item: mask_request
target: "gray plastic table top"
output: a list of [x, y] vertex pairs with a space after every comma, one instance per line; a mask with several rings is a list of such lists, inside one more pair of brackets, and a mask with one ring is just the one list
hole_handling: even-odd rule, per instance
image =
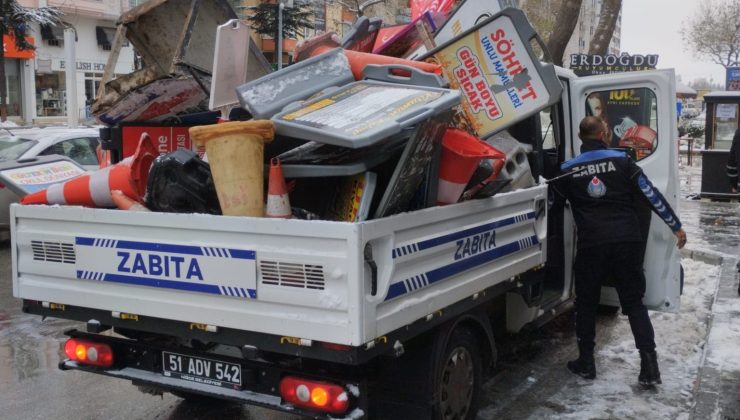
[[400, 132], [405, 128], [426, 120], [459, 104], [460, 100], [460, 91], [454, 90], [421, 86], [413, 86], [367, 80], [353, 83], [307, 102], [300, 108], [283, 112], [272, 117], [277, 133], [286, 136], [352, 148], [357, 148], [369, 146]]

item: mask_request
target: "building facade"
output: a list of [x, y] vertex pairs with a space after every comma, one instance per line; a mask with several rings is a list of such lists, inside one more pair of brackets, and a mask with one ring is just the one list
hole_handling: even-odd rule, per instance
[[[76, 30], [75, 50], [76, 54], [75, 75], [78, 110], [67, 110], [67, 95], [69, 91], [66, 82], [66, 58], [63, 26], [42, 26], [33, 24], [28, 34], [33, 37], [36, 48], [30, 57], [16, 58], [6, 64], [8, 87], [8, 110], [9, 118], [28, 123], [46, 124], [66, 121], [70, 112], [82, 121], [89, 116], [89, 105], [97, 93], [113, 41], [117, 20], [121, 14], [137, 4], [136, 0], [18, 0], [21, 5], [27, 7], [38, 7], [49, 6], [58, 8], [64, 13], [62, 21]], [[121, 50], [114, 73], [124, 75], [134, 70], [134, 53], [127, 41]]]

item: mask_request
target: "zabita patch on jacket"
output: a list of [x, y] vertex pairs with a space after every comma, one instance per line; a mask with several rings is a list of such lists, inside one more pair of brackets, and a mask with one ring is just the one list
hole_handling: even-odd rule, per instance
[[576, 178], [587, 176], [592, 176], [605, 173], [617, 171], [616, 167], [613, 162], [609, 161], [602, 162], [576, 166], [572, 167], [572, 172], [575, 172], [573, 177]]

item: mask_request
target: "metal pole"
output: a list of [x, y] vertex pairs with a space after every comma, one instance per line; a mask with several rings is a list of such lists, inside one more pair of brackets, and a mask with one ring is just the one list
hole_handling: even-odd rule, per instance
[[65, 69], [66, 97], [67, 121], [68, 127], [73, 128], [78, 127], [79, 119], [79, 114], [77, 98], [76, 56], [76, 47], [75, 43], [76, 33], [75, 28], [69, 27], [64, 29], [65, 59]]
[[277, 66], [278, 70], [282, 69], [282, 61], [283, 27], [283, 20], [282, 15], [284, 7], [283, 1], [279, 1], [278, 12], [278, 30], [277, 51], [278, 57], [277, 62]]

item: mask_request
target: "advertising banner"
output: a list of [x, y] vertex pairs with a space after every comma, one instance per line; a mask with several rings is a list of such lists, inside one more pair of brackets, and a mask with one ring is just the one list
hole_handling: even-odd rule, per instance
[[731, 91], [740, 91], [740, 67], [730, 67], [726, 69], [726, 90]]
[[532, 50], [529, 41], [536, 36], [520, 10], [507, 9], [501, 13], [481, 23], [453, 40], [430, 53], [443, 68], [452, 88], [459, 89], [463, 95], [462, 108], [472, 128], [482, 139], [515, 122], [525, 118], [548, 106], [560, 93], [562, 88], [552, 67], [541, 64]]

